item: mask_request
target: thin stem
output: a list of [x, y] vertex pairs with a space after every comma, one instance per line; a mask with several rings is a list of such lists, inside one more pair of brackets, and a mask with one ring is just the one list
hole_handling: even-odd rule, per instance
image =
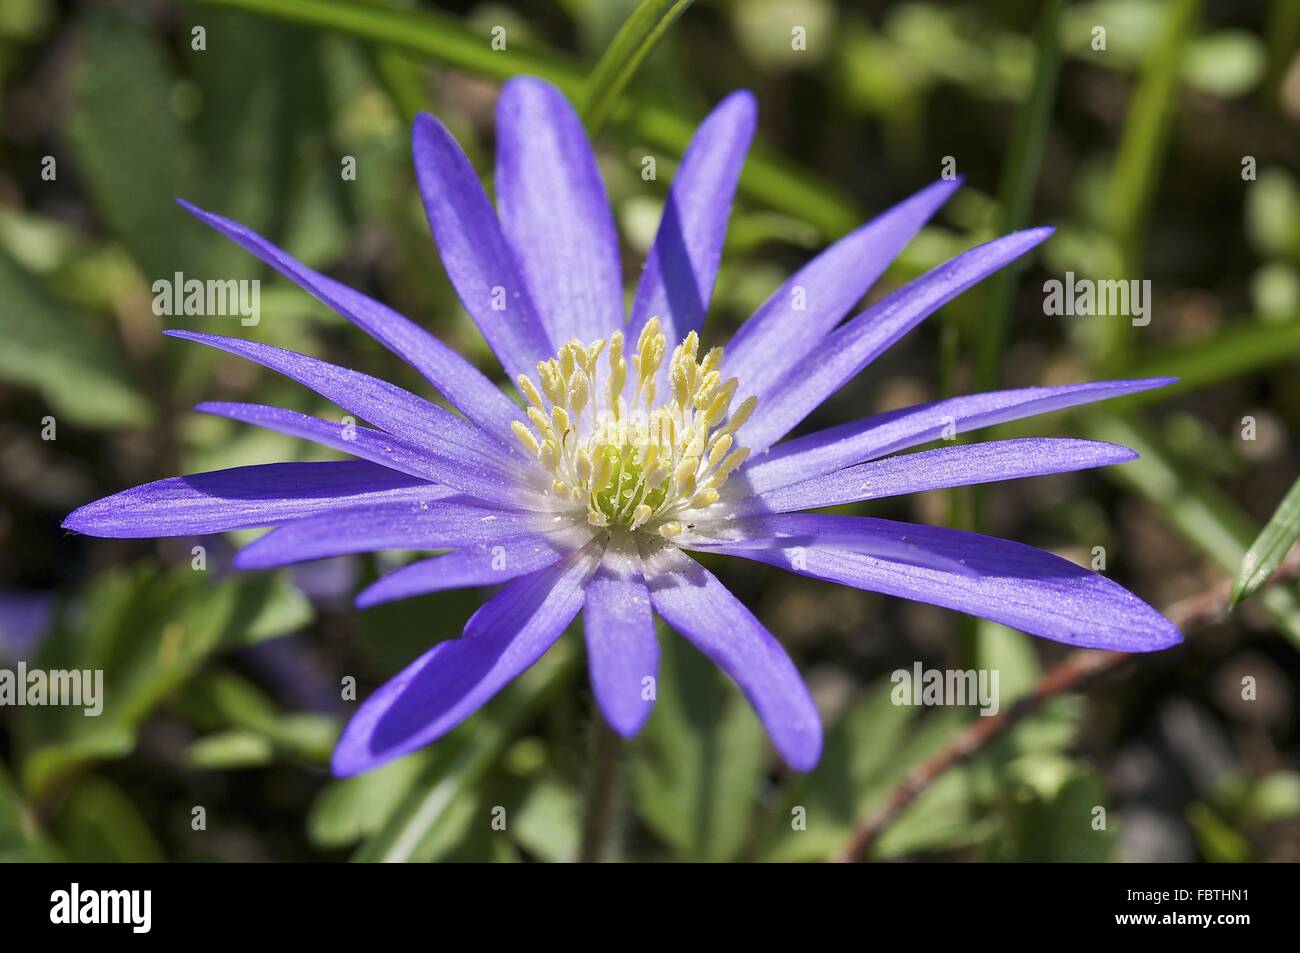
[[580, 862], [598, 862], [606, 858], [609, 851], [609, 837], [614, 828], [623, 750], [622, 739], [597, 715], [595, 719], [595, 741], [579, 857]]

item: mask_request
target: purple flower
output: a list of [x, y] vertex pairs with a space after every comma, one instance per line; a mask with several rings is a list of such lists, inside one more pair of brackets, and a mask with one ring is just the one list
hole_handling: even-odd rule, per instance
[[544, 653], [581, 611], [594, 696], [607, 722], [623, 736], [636, 733], [650, 714], [658, 665], [655, 613], [739, 683], [786, 763], [802, 771], [817, 763], [823, 739], [818, 712], [795, 667], [772, 633], [687, 551], [726, 553], [846, 585], [949, 607], [1071, 645], [1127, 651], [1163, 649], [1181, 640], [1175, 626], [1127, 590], [1054, 555], [988, 536], [872, 518], [799, 513], [816, 507], [1124, 462], [1136, 454], [1113, 444], [1071, 439], [1011, 439], [892, 455], [946, 435], [1164, 385], [1164, 378], [1011, 390], [942, 400], [783, 440], [809, 413], [931, 312], [1048, 237], [1050, 228], [1019, 232], [971, 249], [846, 320], [845, 316], [958, 183], [938, 181], [835, 243], [788, 280], [723, 348], [699, 345], [734, 192], [755, 124], [755, 100], [743, 91], [726, 98], [699, 127], [678, 171], [627, 317], [616, 232], [600, 174], [579, 120], [560, 93], [534, 78], [507, 82], [497, 106], [496, 212], [464, 154], [438, 120], [422, 114], [414, 124], [414, 156], [421, 194], [445, 269], [465, 306], [526, 402], [525, 410], [448, 347], [393, 310], [308, 268], [237, 223], [187, 205], [195, 215], [304, 287], [414, 366], [462, 415], [365, 374], [256, 342], [181, 331], [167, 333], [246, 357], [296, 380], [373, 426], [352, 427], [270, 406], [209, 402], [198, 409], [315, 441], [359, 459], [243, 467], [163, 480], [118, 493], [76, 510], [63, 525], [99, 537], [147, 537], [275, 527], [236, 555], [237, 567], [259, 569], [382, 549], [452, 550], [394, 571], [359, 594], [358, 607], [458, 587], [505, 583], [470, 619], [461, 638], [436, 645], [371, 697], [348, 725], [333, 759], [338, 775], [359, 773], [432, 742], [467, 717]]

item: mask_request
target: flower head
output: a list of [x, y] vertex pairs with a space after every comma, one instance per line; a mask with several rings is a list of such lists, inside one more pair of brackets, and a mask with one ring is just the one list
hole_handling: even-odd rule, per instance
[[617, 237], [603, 185], [580, 122], [560, 93], [536, 79], [507, 82], [498, 105], [495, 210], [463, 153], [438, 120], [422, 114], [413, 128], [415, 163], [425, 207], [448, 276], [521, 397], [518, 403], [437, 339], [382, 304], [308, 268], [232, 220], [185, 205], [192, 213], [304, 287], [413, 365], [459, 414], [386, 382], [297, 353], [250, 341], [186, 332], [168, 333], [244, 356], [302, 383], [373, 426], [342, 428], [332, 421], [258, 404], [208, 403], [198, 409], [298, 436], [346, 452], [352, 461], [245, 467], [162, 480], [85, 505], [64, 521], [69, 529], [109, 537], [167, 536], [274, 527], [238, 553], [236, 564], [249, 570], [381, 549], [451, 550], [398, 569], [360, 593], [359, 607], [449, 588], [504, 584], [469, 621], [461, 637], [438, 643], [366, 702], [346, 729], [333, 760], [338, 774], [356, 774], [429, 743], [451, 729], [543, 654], [581, 611], [593, 692], [606, 721], [624, 736], [637, 732], [650, 713], [658, 669], [656, 613], [739, 683], [787, 764], [806, 771], [819, 759], [822, 727], [811, 697], [779, 641], [689, 551], [725, 553], [833, 582], [965, 611], [1068, 644], [1131, 651], [1163, 649], [1181, 638], [1167, 619], [1111, 581], [1043, 551], [980, 535], [879, 519], [798, 512], [911, 492], [1081, 469], [1133, 459], [1133, 452], [1111, 444], [1069, 439], [998, 440], [899, 454], [946, 435], [1163, 385], [1162, 378], [1029, 388], [951, 398], [785, 439], [811, 411], [936, 308], [1047, 238], [1050, 229], [1022, 231], [971, 249], [847, 319], [846, 315], [958, 183], [938, 181], [837, 242], [792, 276], [724, 347], [705, 344], [702, 334], [734, 191], [754, 127], [754, 102], [746, 92], [731, 95], [701, 124], [677, 172], [629, 314], [625, 316]]

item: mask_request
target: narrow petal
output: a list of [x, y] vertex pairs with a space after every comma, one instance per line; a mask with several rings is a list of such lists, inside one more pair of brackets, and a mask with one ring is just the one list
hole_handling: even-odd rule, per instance
[[342, 507], [407, 500], [435, 500], [455, 492], [365, 460], [330, 462], [282, 463], [241, 467], [165, 479], [128, 489], [78, 508], [63, 521], [63, 528], [93, 536], [117, 538], [147, 538], [209, 534], [239, 529], [269, 526]]
[[482, 545], [492, 548], [524, 534], [545, 532], [536, 515], [505, 511], [464, 502], [464, 498], [379, 503], [326, 512], [284, 524], [245, 547], [236, 556], [233, 564], [242, 569], [266, 569], [329, 557], [390, 549], [430, 550]]
[[1081, 647], [1131, 652], [1156, 651], [1182, 641], [1175, 626], [1142, 600], [1112, 581], [1047, 552], [1006, 540], [960, 531], [871, 518], [804, 514], [787, 516], [786, 529], [796, 533], [858, 533], [866, 537], [884, 537], [956, 560], [969, 570], [959, 575], [936, 568], [827, 547], [720, 550], [735, 556], [768, 563], [803, 574], [857, 588], [932, 604], [986, 618], [1045, 638]]
[[1130, 449], [1109, 443], [1065, 438], [1025, 438], [946, 447], [869, 462], [748, 497], [728, 508], [730, 513], [783, 512], [843, 504], [931, 490], [1072, 471], [1130, 461], [1138, 456]]
[[558, 344], [575, 337], [584, 342], [607, 337], [625, 321], [618, 239], [604, 184], [582, 124], [564, 95], [548, 83], [531, 77], [516, 77], [505, 83], [496, 107], [496, 193], [502, 228], [524, 273], [529, 291], [552, 341]]
[[810, 412], [927, 316], [991, 273], [1029, 251], [1052, 234], [1051, 228], [1039, 228], [1012, 234], [968, 250], [884, 298], [827, 336], [821, 346], [790, 368], [769, 390], [770, 401], [739, 430], [736, 443], [757, 453], [769, 447], [796, 426]]
[[590, 678], [594, 696], [606, 722], [623, 737], [632, 737], [643, 727], [652, 710], [654, 693], [646, 697], [646, 679], [654, 680], [658, 677], [659, 649], [653, 619], [650, 596], [641, 570], [639, 554], [632, 545], [611, 544], [586, 591], [584, 607], [584, 625]]
[[820, 718], [807, 687], [786, 652], [749, 610], [706, 569], [672, 546], [658, 546], [654, 552], [642, 552], [654, 610], [738, 683], [761, 720], [779, 754], [794, 770], [809, 771], [819, 760], [823, 737]]
[[497, 386], [460, 355], [423, 329], [387, 306], [307, 267], [270, 242], [236, 222], [179, 200], [179, 204], [205, 223], [241, 246], [359, 327], [416, 369], [451, 403], [467, 417], [507, 442], [511, 440], [511, 421], [522, 418], [519, 409]]
[[961, 184], [960, 179], [937, 181], [836, 242], [793, 275], [738, 331], [726, 347], [724, 377], [736, 376], [743, 386], [739, 396], [757, 395], [762, 405], [769, 387], [788, 369], [811, 352], [865, 294], [921, 227]]
[[428, 481], [441, 484], [477, 498], [506, 505], [517, 505], [525, 491], [519, 482], [506, 476], [496, 466], [484, 466], [481, 462], [434, 452], [399, 437], [350, 423], [339, 423], [272, 406], [241, 403], [206, 402], [195, 406], [199, 411], [240, 421], [312, 441]]
[[573, 549], [555, 538], [533, 534], [504, 537], [494, 544], [480, 543], [445, 554], [409, 564], [385, 576], [359, 593], [355, 601], [357, 607], [362, 608], [419, 595], [460, 588], [497, 585], [544, 568], [560, 560]]
[[977, 429], [1167, 385], [1176, 381], [1171, 377], [1109, 381], [1050, 387], [1033, 387], [957, 397], [893, 411], [819, 431], [781, 443], [738, 472], [733, 479], [751, 492], [762, 492], [825, 474], [857, 463], [888, 455], [931, 441], [967, 433]]
[[631, 309], [628, 339], [635, 343], [647, 320], [658, 315], [668, 339], [669, 350], [691, 330], [701, 331], [717, 274], [733, 198], [743, 163], [755, 130], [756, 104], [752, 94], [741, 90], [726, 97], [699, 126], [686, 151], [672, 183], [656, 238], [647, 259]]
[[430, 227], [437, 243], [443, 266], [465, 307], [512, 380], [520, 373], [534, 373], [536, 362], [549, 358], [555, 350], [537, 315], [525, 283], [493, 209], [468, 159], [445, 127], [432, 116], [422, 113], [416, 117], [413, 132], [413, 151], [419, 187]]
[[348, 724], [334, 753], [332, 764], [336, 776], [359, 774], [433, 742], [477, 710], [509, 682], [526, 670], [553, 644], [582, 607], [583, 588], [598, 557], [586, 551], [546, 569], [515, 579], [504, 587], [470, 619], [461, 638], [439, 643], [372, 695]]
[[370, 421], [374, 425], [419, 447], [444, 456], [463, 456], [497, 467], [505, 473], [517, 473], [523, 462], [522, 453], [490, 436], [471, 422], [401, 388], [375, 377], [291, 351], [242, 339], [182, 331], [166, 331], [167, 335], [203, 344], [243, 357], [276, 371], [308, 387], [351, 413]]
[[777, 513], [720, 520], [712, 524], [695, 524], [694, 531], [674, 537], [673, 544], [683, 549], [706, 552], [734, 552], [738, 550], [764, 550], [779, 548], [792, 552], [809, 547], [826, 547], [871, 555], [900, 562], [934, 568], [953, 573], [966, 574], [971, 572], [957, 560], [921, 548], [910, 542], [882, 535], [868, 535], [855, 528], [844, 532], [834, 526], [820, 527], [811, 533], [802, 513]]

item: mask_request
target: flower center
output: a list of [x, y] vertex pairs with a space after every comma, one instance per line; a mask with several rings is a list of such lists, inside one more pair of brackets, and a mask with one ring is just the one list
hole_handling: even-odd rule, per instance
[[582, 512], [591, 526], [657, 530], [664, 538], [682, 531], [674, 516], [681, 511], [712, 504], [729, 475], [747, 458], [749, 450], [734, 446], [734, 434], [752, 414], [758, 398], [750, 396], [731, 414], [731, 404], [738, 386], [737, 378], [721, 379], [722, 347], [716, 347], [698, 360], [698, 335], [693, 331], [674, 349], [667, 368], [668, 400], [656, 405], [656, 394], [667, 341], [657, 317], [648, 321], [630, 358], [625, 357], [623, 332], [586, 344], [575, 339], [564, 345], [555, 358], [537, 363], [537, 381], [521, 373], [516, 381], [528, 404], [529, 426], [518, 420], [512, 425], [517, 438], [548, 472], [551, 494]]

